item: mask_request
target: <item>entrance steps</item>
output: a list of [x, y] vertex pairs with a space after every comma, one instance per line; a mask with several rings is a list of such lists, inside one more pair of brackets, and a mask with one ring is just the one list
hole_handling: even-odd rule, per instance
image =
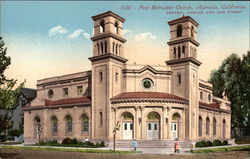
[[[174, 148], [175, 140], [137, 140], [138, 145], [137, 148]], [[116, 140], [115, 146], [117, 147], [115, 148], [132, 148], [131, 142], [134, 140]], [[190, 148], [190, 141], [179, 141], [180, 147], [183, 148]], [[113, 143], [112, 140], [109, 144], [109, 147], [113, 147]]]

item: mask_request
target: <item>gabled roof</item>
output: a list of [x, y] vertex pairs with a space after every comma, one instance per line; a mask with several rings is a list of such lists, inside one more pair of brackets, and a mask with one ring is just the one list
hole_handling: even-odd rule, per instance
[[122, 71], [125, 73], [136, 73], [141, 74], [143, 72], [148, 70], [149, 71], [153, 73], [154, 74], [163, 74], [170, 75], [173, 73], [171, 71], [167, 71], [159, 70], [154, 69], [152, 66], [148, 65], [146, 65], [146, 66], [140, 69], [126, 69]]
[[35, 98], [36, 98], [37, 94], [37, 91], [35, 89], [27, 88], [21, 88], [21, 92], [27, 99], [32, 100]]

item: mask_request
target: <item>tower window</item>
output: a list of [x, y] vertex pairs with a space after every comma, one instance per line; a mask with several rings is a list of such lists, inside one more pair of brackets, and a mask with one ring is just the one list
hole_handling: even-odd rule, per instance
[[99, 72], [99, 81], [102, 82], [103, 78], [103, 73], [101, 72]]
[[176, 48], [174, 48], [174, 60], [176, 57]]
[[178, 47], [178, 58], [181, 58], [181, 47]]
[[105, 41], [105, 53], [107, 53], [107, 41]]
[[192, 25], [191, 30], [191, 37], [194, 37], [194, 27]]
[[115, 43], [113, 41], [113, 50], [112, 51], [114, 55], [115, 52]]
[[118, 33], [118, 23], [116, 21], [115, 23], [114, 27], [115, 26], [114, 30], [117, 35]]
[[100, 22], [100, 33], [106, 32], [105, 31], [105, 24], [104, 20]]
[[185, 56], [185, 46], [182, 46], [182, 52]]
[[203, 92], [200, 92], [200, 100], [203, 100]]
[[104, 51], [103, 44], [104, 43], [101, 43], [101, 53], [102, 55]]
[[115, 80], [117, 83], [118, 79], [118, 73], [116, 73], [115, 76]]
[[179, 73], [177, 76], [178, 80], [178, 84], [181, 84], [181, 75]]
[[100, 125], [104, 124], [103, 123], [103, 116], [102, 112], [99, 112], [100, 118]]
[[100, 54], [100, 49], [99, 51], [100, 47], [99, 49], [99, 44], [97, 44], [98, 54], [99, 56]]
[[118, 44], [116, 44], [116, 56], [118, 53]]
[[181, 37], [182, 35], [182, 25], [178, 25], [180, 26], [177, 26], [177, 37]]

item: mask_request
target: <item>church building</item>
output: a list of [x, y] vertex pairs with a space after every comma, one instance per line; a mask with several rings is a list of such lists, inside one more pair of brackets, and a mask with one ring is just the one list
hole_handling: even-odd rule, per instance
[[105, 141], [107, 144], [113, 140], [113, 130], [117, 127], [116, 136], [116, 140], [155, 140], [164, 141], [173, 140], [177, 138], [182, 141], [212, 140], [217, 139], [225, 140], [230, 139], [231, 129], [231, 116], [230, 101], [214, 96], [212, 91], [213, 89], [211, 84], [199, 78], [199, 68], [202, 63], [197, 58], [198, 53], [196, 48], [200, 45], [197, 40], [197, 28], [199, 25], [194, 19], [189, 16], [183, 16], [168, 22], [170, 29], [170, 38], [167, 44], [169, 45], [168, 58], [163, 66], [143, 65], [126, 65], [130, 58], [125, 58], [126, 52], [124, 48], [126, 40], [123, 36], [123, 26], [125, 19], [111, 11], [92, 16], [93, 22], [94, 34], [91, 39], [93, 43], [93, 55], [88, 59], [91, 61], [92, 69], [87, 71], [42, 79], [37, 81], [37, 97], [29, 104], [24, 107], [24, 135], [25, 143], [35, 143], [39, 140], [56, 140], [61, 141], [67, 137], [83, 140], [87, 138], [94, 141]]

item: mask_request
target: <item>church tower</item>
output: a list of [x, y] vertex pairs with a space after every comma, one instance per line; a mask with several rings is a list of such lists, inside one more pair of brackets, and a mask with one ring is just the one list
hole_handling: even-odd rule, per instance
[[165, 63], [170, 66], [172, 71], [172, 93], [182, 97], [189, 100], [189, 108], [185, 110], [185, 129], [186, 135], [185, 133], [185, 138], [191, 140], [196, 138], [198, 132], [192, 130], [197, 130], [197, 118], [198, 120], [197, 114], [199, 110], [198, 93], [199, 80], [198, 73], [201, 62], [197, 60], [197, 47], [200, 45], [197, 41], [197, 28], [199, 24], [193, 19], [189, 16], [185, 16], [168, 22], [170, 29], [170, 41], [168, 42], [169, 48], [169, 60]]
[[112, 132], [113, 122], [111, 116], [111, 107], [110, 98], [121, 93], [123, 81], [122, 76], [122, 70], [127, 60], [124, 57], [124, 43], [127, 41], [122, 37], [123, 25], [125, 19], [114, 13], [110, 11], [103, 13], [92, 17], [94, 24], [94, 34], [91, 39], [93, 42], [93, 56], [89, 58], [92, 64], [92, 98], [92, 115], [92, 139], [112, 139]]

